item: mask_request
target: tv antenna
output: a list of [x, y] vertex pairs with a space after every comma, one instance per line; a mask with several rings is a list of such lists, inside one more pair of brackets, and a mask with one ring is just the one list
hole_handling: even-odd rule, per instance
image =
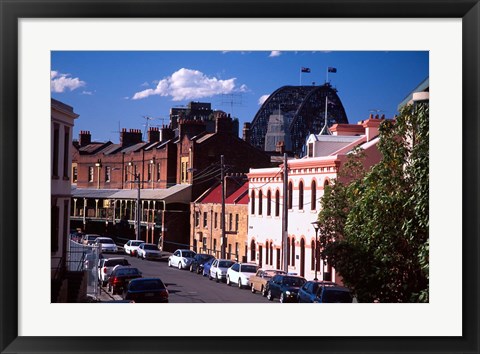
[[233, 119], [234, 116], [233, 111], [233, 107], [236, 106], [243, 106], [242, 99], [242, 93], [232, 93], [228, 94], [222, 94], [221, 97], [221, 105], [229, 105], [230, 107], [230, 113]]
[[144, 125], [145, 127], [143, 135], [144, 136], [144, 140], [147, 140], [147, 134], [150, 124], [149, 122], [155, 120], [161, 120], [163, 126], [165, 118], [159, 117], [152, 117], [148, 116], [144, 115], [146, 116], [142, 116], [146, 121]]

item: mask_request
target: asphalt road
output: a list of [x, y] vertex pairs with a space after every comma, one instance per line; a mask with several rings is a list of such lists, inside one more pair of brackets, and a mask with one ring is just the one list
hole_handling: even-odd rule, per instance
[[269, 303], [269, 301], [258, 293], [252, 294], [250, 289], [238, 289], [236, 285], [228, 286], [224, 283], [219, 283], [187, 270], [179, 270], [176, 268], [168, 268], [166, 259], [161, 261], [151, 261], [139, 259], [121, 254], [115, 255], [104, 255], [108, 258], [115, 257], [125, 257], [131, 265], [141, 270], [144, 277], [159, 277], [167, 286], [169, 293], [169, 302], [174, 303]]

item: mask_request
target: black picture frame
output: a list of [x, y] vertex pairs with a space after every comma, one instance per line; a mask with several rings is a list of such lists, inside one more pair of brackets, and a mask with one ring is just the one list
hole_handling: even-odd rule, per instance
[[[156, 353], [269, 353], [321, 352], [328, 353], [479, 353], [478, 303], [479, 254], [478, 179], [479, 124], [479, 24], [480, 6], [477, 0], [390, 0], [286, 0], [282, 1], [250, 0], [223, 1], [219, 0], [148, 0], [98, 1], [80, 0], [72, 1], [50, 0], [26, 1], [0, 0], [1, 27], [0, 154], [0, 250], [1, 254], [0, 299], [0, 348], [2, 353]], [[219, 337], [123, 337], [18, 337], [18, 273], [16, 256], [18, 228], [18, 154], [16, 150], [18, 135], [18, 19], [23, 18], [71, 18], [155, 18], [170, 17], [193, 18], [197, 17], [288, 18], [292, 17], [353, 18], [462, 18], [463, 95], [462, 170], [462, 228], [463, 334], [459, 337]]]

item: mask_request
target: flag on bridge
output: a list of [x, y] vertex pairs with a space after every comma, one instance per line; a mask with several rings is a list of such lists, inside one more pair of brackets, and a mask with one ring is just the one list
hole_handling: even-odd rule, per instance
[[337, 71], [337, 69], [333, 67], [328, 67], [328, 72], [331, 73], [336, 73]]
[[309, 73], [311, 72], [310, 68], [302, 67], [301, 70], [302, 73]]

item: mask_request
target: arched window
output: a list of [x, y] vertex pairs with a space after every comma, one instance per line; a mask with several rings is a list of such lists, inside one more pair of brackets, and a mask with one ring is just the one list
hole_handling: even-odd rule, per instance
[[288, 209], [292, 209], [293, 205], [293, 185], [291, 181], [290, 181], [288, 185], [288, 195], [287, 193], [288, 199]]
[[316, 183], [314, 179], [311, 184], [311, 210], [316, 210]]
[[299, 186], [299, 210], [303, 210], [304, 198], [304, 188], [303, 181], [300, 181]]
[[305, 275], [305, 240], [302, 238], [300, 241], [300, 274], [303, 278]]
[[290, 239], [288, 236], [287, 241], [287, 265], [290, 265], [291, 261], [290, 263]]
[[266, 241], [265, 248], [265, 259], [267, 265], [269, 262], [269, 243], [270, 242]]
[[271, 216], [271, 190], [269, 189], [267, 193], [267, 216]]
[[263, 211], [263, 195], [262, 190], [259, 190], [258, 199], [258, 215], [262, 215]]
[[256, 191], [252, 190], [251, 195], [251, 200], [250, 198], [251, 204], [251, 214], [254, 215], [255, 213], [255, 192]]
[[270, 242], [270, 265], [273, 265], [273, 242]]
[[280, 193], [278, 189], [277, 188], [275, 195], [275, 215], [277, 218], [280, 214]]
[[291, 259], [292, 260], [291, 265], [294, 266], [295, 266], [295, 240], [296, 239], [292, 238], [291, 243], [292, 250], [291, 251], [292, 256]]
[[256, 245], [254, 240], [252, 239], [250, 247], [251, 249], [250, 260], [253, 262], [257, 261], [256, 260]]
[[311, 243], [311, 270], [314, 270], [315, 268], [315, 254], [316, 250], [315, 245], [315, 241], [312, 240]]

